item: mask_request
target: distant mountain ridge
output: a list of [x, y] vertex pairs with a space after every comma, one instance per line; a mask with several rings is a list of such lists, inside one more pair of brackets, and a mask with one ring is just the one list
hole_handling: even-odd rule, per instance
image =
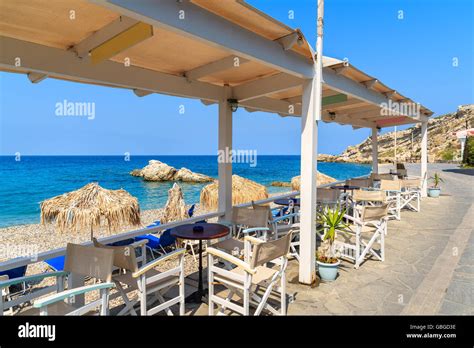
[[[473, 127], [474, 113], [474, 104], [460, 106], [456, 112], [446, 114], [429, 120], [428, 127], [428, 162], [440, 162], [460, 159], [460, 142], [453, 133], [464, 129]], [[420, 160], [421, 154], [421, 141], [420, 137], [421, 129], [421, 124], [419, 123], [405, 130], [397, 131], [397, 162], [416, 162]], [[330, 162], [361, 163], [372, 163], [372, 143], [370, 135], [368, 138], [358, 145], [348, 147], [339, 155], [332, 155], [320, 154], [317, 161]], [[378, 136], [378, 154], [380, 163], [390, 163], [394, 162], [395, 147], [395, 136], [394, 131]]]

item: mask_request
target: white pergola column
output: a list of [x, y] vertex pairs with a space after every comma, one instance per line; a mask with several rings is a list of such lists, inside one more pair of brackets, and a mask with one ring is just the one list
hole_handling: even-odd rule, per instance
[[372, 128], [372, 136], [371, 134], [372, 140], [372, 172], [376, 174], [378, 174], [378, 131], [376, 127]]
[[428, 122], [424, 120], [421, 124], [421, 168], [422, 190], [422, 197], [426, 197], [427, 195], [427, 173], [428, 151]]
[[232, 207], [232, 159], [231, 155], [232, 151], [232, 110], [227, 100], [231, 97], [231, 88], [228, 86], [224, 86], [222, 98], [219, 101], [218, 137], [218, 148], [219, 152], [218, 161], [218, 180], [219, 184], [218, 191], [218, 208], [219, 212], [225, 212], [225, 216], [224, 219], [229, 220], [231, 219]]
[[311, 284], [315, 278], [315, 261], [316, 239], [316, 189], [317, 185], [316, 181], [317, 161], [317, 140], [318, 124], [316, 120], [316, 106], [315, 79], [305, 81], [303, 88], [301, 135], [301, 162], [300, 209], [300, 251], [299, 274], [299, 281], [304, 284]]

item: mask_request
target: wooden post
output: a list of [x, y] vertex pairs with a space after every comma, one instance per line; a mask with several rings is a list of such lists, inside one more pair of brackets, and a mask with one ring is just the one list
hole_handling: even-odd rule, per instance
[[423, 198], [427, 196], [427, 173], [428, 151], [428, 121], [424, 121], [421, 125], [421, 172], [422, 186], [422, 190], [421, 194]]
[[376, 127], [372, 128], [372, 172], [376, 174], [378, 174], [378, 130]]
[[218, 161], [218, 178], [219, 182], [218, 195], [218, 210], [225, 213], [224, 219], [229, 220], [231, 219], [232, 207], [232, 160], [231, 156], [232, 146], [232, 110], [227, 100], [231, 97], [231, 88], [228, 86], [224, 86], [222, 98], [219, 101], [218, 139], [218, 148], [219, 152]]

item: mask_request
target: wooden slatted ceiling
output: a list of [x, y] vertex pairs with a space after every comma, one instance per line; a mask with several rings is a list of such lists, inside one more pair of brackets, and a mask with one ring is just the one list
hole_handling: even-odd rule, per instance
[[[114, 20], [120, 16], [118, 14], [99, 6], [90, 3], [84, 0], [4, 0], [0, 0], [0, 35], [12, 37], [22, 40], [57, 48], [66, 49], [81, 41]], [[75, 19], [70, 19], [70, 11], [75, 10]]]
[[[120, 15], [100, 6], [81, 0], [0, 0], [0, 35], [11, 37], [26, 41], [66, 50], [83, 40], [116, 19]], [[154, 36], [134, 46], [115, 56], [111, 60], [123, 63], [125, 58], [129, 58], [132, 65], [170, 74], [181, 75], [185, 72], [231, 55], [225, 50], [217, 48], [161, 28], [154, 27]], [[227, 71], [209, 77], [209, 82], [221, 84], [226, 81], [233, 85], [277, 73], [277, 71], [260, 63], [251, 62], [244, 65], [238, 71]], [[69, 19], [69, 10], [75, 10], [76, 20]]]
[[[191, 0], [192, 3], [226, 19], [240, 26], [266, 38], [271, 40], [275, 40], [285, 36], [293, 32], [293, 29], [278, 21], [241, 0]], [[306, 40], [302, 46], [295, 45], [292, 50], [312, 60], [312, 54]]]
[[129, 58], [132, 65], [175, 75], [180, 75], [187, 71], [223, 58], [229, 56], [228, 52], [224, 50], [204, 44], [202, 42], [188, 38], [162, 28], [154, 27], [154, 36], [136, 45], [113, 57], [111, 60], [118, 62], [123, 62], [125, 58]]

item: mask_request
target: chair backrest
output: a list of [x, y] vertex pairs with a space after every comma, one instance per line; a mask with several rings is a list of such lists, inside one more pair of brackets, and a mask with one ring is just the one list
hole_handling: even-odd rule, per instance
[[99, 249], [106, 250], [113, 250], [113, 266], [133, 272], [135, 272], [138, 270], [138, 266], [135, 253], [135, 250], [133, 246], [111, 246], [105, 245], [97, 241], [97, 239], [93, 237], [93, 242], [95, 247]]
[[254, 246], [252, 253], [252, 257], [250, 263], [251, 268], [255, 268], [278, 258], [286, 255], [289, 253], [290, 245], [293, 233], [291, 231], [280, 239], [274, 240], [266, 242], [260, 243]]
[[421, 186], [421, 179], [404, 179], [402, 180], [401, 181], [401, 187], [404, 188], [420, 188]]
[[194, 203], [190, 208], [189, 207], [188, 214], [189, 218], [190, 218], [194, 215], [195, 205]]
[[346, 184], [350, 186], [356, 186], [366, 188], [372, 187], [373, 184], [372, 179], [368, 178], [369, 179], [352, 179], [346, 180]]
[[386, 200], [386, 194], [382, 191], [378, 190], [374, 191], [362, 190], [355, 190], [353, 196], [353, 200], [357, 202], [368, 202], [366, 201], [375, 202], [385, 202]]
[[384, 204], [380, 206], [364, 206], [361, 213], [360, 217], [363, 222], [374, 221], [387, 217], [388, 211], [388, 204]]
[[400, 191], [401, 189], [401, 181], [399, 180], [387, 180], [383, 179], [382, 181], [381, 179], [380, 189], [384, 191]]
[[392, 174], [388, 173], [377, 174], [375, 173], [371, 173], [371, 179], [374, 180], [394, 180], [394, 176]]
[[84, 276], [93, 277], [107, 282], [111, 281], [114, 256], [113, 250], [108, 250], [91, 246], [86, 246], [69, 243], [67, 245], [64, 270], [68, 272]]
[[406, 170], [406, 169], [403, 163], [397, 163], [396, 165], [396, 169], [399, 170]]
[[319, 188], [321, 189], [317, 189], [317, 202], [320, 203], [337, 203], [339, 199], [339, 190], [327, 188]]
[[251, 207], [233, 207], [232, 212], [232, 222], [239, 225], [244, 225], [250, 227], [268, 227], [268, 222], [271, 218], [271, 211], [269, 206], [254, 205]]

